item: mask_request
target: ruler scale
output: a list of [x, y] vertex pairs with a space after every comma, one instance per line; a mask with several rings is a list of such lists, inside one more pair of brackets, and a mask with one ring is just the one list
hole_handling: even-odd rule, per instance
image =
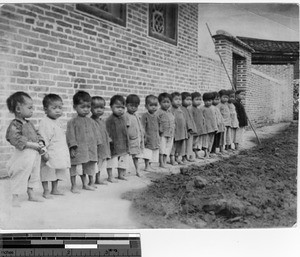
[[15, 233], [0, 234], [0, 257], [45, 257], [49, 256], [60, 257], [92, 257], [113, 256], [136, 257], [141, 257], [141, 251], [140, 234], [127, 234], [123, 233], [119, 234], [102, 234], [91, 233], [89, 234], [77, 233]]

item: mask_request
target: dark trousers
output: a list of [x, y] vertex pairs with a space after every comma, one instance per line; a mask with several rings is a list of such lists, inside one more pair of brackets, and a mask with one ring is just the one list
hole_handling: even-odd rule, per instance
[[215, 152], [217, 147], [221, 147], [220, 146], [221, 133], [216, 133], [214, 139], [213, 145], [211, 151], [211, 152]]

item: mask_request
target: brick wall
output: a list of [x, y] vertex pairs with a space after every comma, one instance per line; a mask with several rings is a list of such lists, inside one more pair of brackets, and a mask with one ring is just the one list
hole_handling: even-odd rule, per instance
[[73, 115], [72, 104], [72, 97], [76, 90], [81, 89], [86, 90], [92, 95], [103, 95], [107, 100], [116, 93], [126, 95], [130, 93], [136, 93], [141, 96], [142, 106], [144, 105], [144, 96], [151, 93], [156, 94], [165, 91], [193, 91], [197, 89], [198, 55], [197, 57], [198, 13], [198, 4], [179, 4], [178, 11], [178, 45], [175, 46], [148, 36], [148, 4], [127, 4], [127, 24], [126, 28], [76, 12], [74, 4], [6, 4], [1, 8], [0, 25], [1, 46], [0, 50], [1, 70], [0, 74], [1, 84], [1, 103], [0, 114], [1, 118], [0, 135], [0, 170], [4, 170], [5, 164], [13, 149], [5, 140], [5, 131], [13, 115], [9, 114], [5, 105], [6, 98], [12, 93], [18, 90], [29, 92], [33, 99], [35, 108], [33, 120], [37, 125], [37, 120], [44, 116], [41, 103], [44, 94], [52, 92], [60, 95], [64, 102], [64, 115], [62, 119], [65, 123]]
[[249, 84], [247, 92], [247, 111], [250, 118], [256, 123], [268, 123], [293, 120], [293, 65], [252, 65], [252, 67], [249, 78]]

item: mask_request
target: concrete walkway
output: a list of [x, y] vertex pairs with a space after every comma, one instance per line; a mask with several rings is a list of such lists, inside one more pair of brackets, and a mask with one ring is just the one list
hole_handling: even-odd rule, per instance
[[[145, 175], [141, 178], [136, 177], [133, 171], [127, 175], [128, 181], [119, 181], [119, 183], [111, 184], [104, 186], [100, 186], [94, 191], [83, 191], [79, 194], [73, 194], [69, 191], [70, 187], [70, 183], [68, 179], [60, 184], [60, 188], [65, 192], [65, 196], [55, 196], [54, 199], [45, 200], [41, 203], [30, 202], [26, 200], [26, 195], [22, 195], [22, 207], [11, 207], [10, 182], [8, 179], [0, 179], [0, 229], [8, 230], [17, 229], [113, 229], [122, 229], [129, 228], [133, 229], [142, 227], [133, 218], [130, 214], [130, 210], [131, 202], [120, 198], [122, 194], [131, 190], [145, 187], [151, 182]], [[257, 131], [261, 139], [272, 136], [287, 127], [290, 123], [281, 123], [270, 126], [259, 128]], [[253, 141], [254, 135], [251, 130], [246, 132], [245, 137], [245, 141], [241, 148], [250, 148], [256, 145]], [[170, 167], [170, 170], [158, 171], [167, 173], [171, 172], [175, 173], [179, 172], [179, 167]], [[199, 161], [204, 164], [218, 159], [217, 158], [206, 161]], [[42, 195], [42, 187], [36, 193]], [[77, 178], [78, 185], [81, 185], [80, 179]], [[103, 178], [106, 176], [102, 174]]]

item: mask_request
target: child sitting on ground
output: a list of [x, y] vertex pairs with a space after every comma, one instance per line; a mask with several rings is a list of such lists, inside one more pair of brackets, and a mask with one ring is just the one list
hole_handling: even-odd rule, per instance
[[[47, 162], [42, 159], [41, 166], [41, 177], [42, 185], [44, 190], [43, 197], [48, 199], [53, 197], [49, 194], [56, 195], [64, 195], [58, 189], [58, 181], [67, 179], [66, 178], [67, 173], [71, 165], [70, 162], [70, 155], [66, 139], [66, 136], [61, 124], [58, 119], [62, 116], [63, 101], [59, 95], [53, 94], [49, 94], [44, 97], [43, 101], [43, 105], [46, 117], [41, 120], [39, 124], [39, 131], [43, 138], [46, 146], [49, 157], [49, 161]], [[52, 182], [52, 187], [51, 194], [48, 187], [48, 182]]]
[[216, 113], [212, 105], [212, 102], [214, 98], [214, 94], [212, 92], [208, 92], [203, 94], [202, 98], [204, 102], [204, 106], [201, 106], [200, 109], [203, 115], [204, 121], [204, 125], [206, 134], [204, 135], [203, 136], [203, 149], [205, 153], [204, 158], [210, 158], [209, 154], [211, 150], [213, 143], [215, 134], [218, 130]]
[[98, 146], [98, 161], [97, 165], [98, 171], [96, 174], [95, 180], [95, 184], [104, 185], [108, 184], [105, 182], [101, 182], [100, 178], [100, 174], [104, 172], [108, 174], [108, 181], [110, 182], [114, 182], [114, 180], [112, 176], [112, 174], [107, 172], [107, 160], [111, 158], [110, 145], [109, 145], [111, 140], [110, 139], [107, 131], [106, 128], [105, 122], [101, 119], [101, 117], [104, 113], [105, 107], [105, 99], [99, 96], [94, 96], [93, 98], [92, 96], [91, 110], [92, 114], [91, 118], [96, 121], [101, 138], [102, 144]]
[[246, 112], [242, 102], [243, 101], [245, 100], [245, 90], [237, 90], [235, 94], [236, 100], [234, 103], [234, 104], [236, 108], [237, 116], [239, 124], [239, 128], [237, 128], [236, 134], [236, 138], [235, 149], [239, 150], [239, 147], [243, 140], [244, 133], [245, 131], [245, 127], [248, 126], [248, 120]]
[[174, 141], [170, 156], [170, 161], [172, 165], [187, 163], [186, 154], [186, 141], [188, 137], [186, 120], [183, 112], [181, 108], [180, 108], [182, 100], [181, 99], [181, 94], [178, 92], [173, 92], [171, 95], [172, 100], [171, 102], [172, 106], [170, 110], [173, 114], [175, 118], [175, 122]]
[[160, 108], [156, 111], [156, 115], [158, 118], [159, 126], [160, 142], [159, 155], [159, 159], [160, 167], [162, 168], [166, 168], [166, 162], [167, 158], [170, 154], [173, 146], [174, 133], [175, 127], [175, 118], [173, 114], [171, 113], [170, 109], [172, 98], [170, 94], [166, 93], [161, 93], [158, 97], [159, 105], [160, 103]]
[[187, 130], [188, 134], [188, 138], [186, 141], [186, 149], [185, 151], [186, 159], [191, 162], [195, 161], [194, 157], [193, 148], [193, 138], [197, 133], [197, 131], [195, 123], [190, 111], [187, 109], [191, 107], [192, 101], [192, 97], [190, 93], [186, 92], [182, 92], [181, 94], [182, 100], [182, 106], [180, 107], [184, 114], [184, 115], [186, 122]]
[[133, 161], [136, 171], [136, 175], [139, 177], [140, 175], [139, 158], [143, 158], [142, 154], [144, 147], [144, 134], [140, 119], [138, 115], [136, 113], [138, 109], [139, 103], [140, 105], [140, 100], [138, 96], [134, 94], [131, 94], [127, 96], [126, 101], [127, 112], [125, 114], [127, 122], [127, 128], [129, 140], [129, 153], [132, 157]]
[[228, 105], [228, 91], [223, 89], [219, 91], [220, 98], [220, 102], [217, 107], [218, 107], [223, 118], [225, 128], [224, 132], [225, 133], [221, 135], [220, 144], [220, 151], [222, 152], [224, 151], [223, 148], [225, 144], [225, 151], [227, 150], [232, 141], [231, 138], [230, 128], [231, 124], [230, 111]]
[[214, 96], [213, 102], [213, 106], [215, 111], [215, 113], [217, 120], [218, 131], [217, 132], [215, 135], [214, 142], [212, 148], [211, 153], [216, 153], [216, 148], [219, 148], [221, 154], [223, 152], [223, 148], [220, 147], [220, 142], [221, 138], [224, 133], [225, 127], [223, 118], [218, 106], [220, 103], [220, 97], [218, 92], [213, 92]]
[[193, 142], [193, 150], [195, 154], [196, 158], [201, 159], [203, 159], [202, 158], [198, 152], [202, 150], [203, 142], [203, 137], [202, 135], [206, 134], [204, 124], [204, 120], [203, 113], [200, 111], [199, 106], [200, 106], [202, 101], [201, 95], [199, 92], [195, 92], [191, 94], [192, 98], [192, 104], [189, 110], [190, 110], [191, 113], [197, 130], [197, 134], [194, 135]]
[[33, 124], [27, 119], [31, 117], [33, 113], [33, 102], [31, 98], [27, 93], [19, 91], [9, 96], [6, 101], [9, 111], [15, 115], [15, 119], [12, 120], [6, 132], [6, 139], [11, 145], [15, 147], [15, 151], [7, 165], [9, 177], [10, 175], [12, 198], [12, 203], [14, 207], [20, 207], [19, 195], [27, 192], [29, 201], [43, 201], [34, 195], [33, 189], [38, 188], [40, 181], [40, 166], [41, 158], [40, 154], [45, 154], [44, 159], [47, 160], [48, 156], [44, 149], [45, 143], [42, 137], [35, 128]]
[[127, 122], [124, 115], [125, 107], [125, 100], [123, 96], [119, 95], [114, 95], [110, 100], [110, 106], [113, 113], [107, 118], [106, 123], [106, 128], [109, 135], [112, 141], [110, 142], [111, 158], [107, 163], [107, 170], [109, 174], [112, 174], [112, 170], [117, 167], [118, 173], [118, 179], [122, 180], [126, 180], [125, 175], [126, 171], [128, 167], [129, 151], [129, 142], [127, 128]]
[[[80, 176], [82, 181], [83, 189], [88, 190], [95, 190], [94, 180], [94, 176], [96, 172], [97, 166], [96, 166], [98, 159], [97, 149], [100, 144], [102, 144], [98, 129], [95, 122], [87, 116], [90, 112], [91, 108], [91, 97], [86, 91], [78, 91], [73, 97], [73, 109], [77, 112], [77, 116], [68, 121], [67, 126], [67, 131], [66, 133], [68, 146], [70, 151], [71, 163], [70, 173], [71, 177], [71, 193], [80, 193], [76, 188], [76, 175]], [[89, 177], [89, 183], [87, 182], [86, 175]]]
[[233, 142], [236, 147], [237, 140], [236, 139], [236, 133], [239, 126], [239, 124], [237, 116], [236, 108], [234, 104], [235, 100], [235, 91], [231, 90], [228, 90], [228, 97], [229, 95], [228, 105], [230, 112], [231, 125], [230, 128], [232, 142], [228, 147], [228, 149], [234, 150], [232, 148], [232, 144]]
[[156, 96], [152, 95], [148, 95], [145, 99], [145, 106], [147, 110], [147, 112], [142, 115], [141, 122], [144, 129], [144, 141], [145, 147], [143, 153], [143, 157], [145, 161], [145, 170], [148, 171], [153, 171], [153, 167], [151, 167], [151, 163], [155, 162], [159, 162], [159, 139], [160, 141], [159, 132], [158, 117], [154, 114], [157, 110], [158, 106], [158, 99]]

